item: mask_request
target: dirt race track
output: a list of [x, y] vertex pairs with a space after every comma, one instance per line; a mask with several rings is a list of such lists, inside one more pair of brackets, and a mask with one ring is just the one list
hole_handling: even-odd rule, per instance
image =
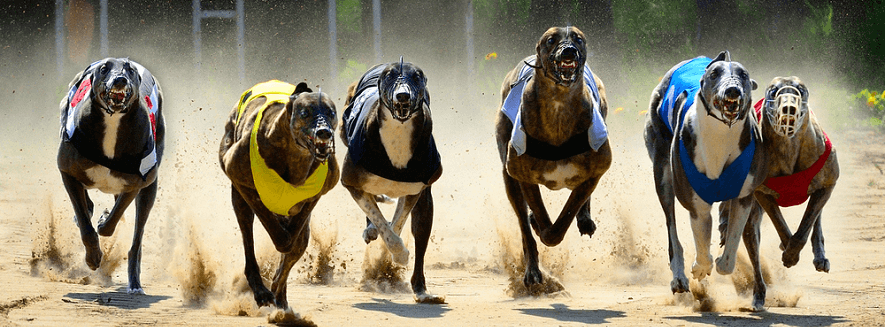
[[[522, 279], [517, 269], [521, 248], [513, 215], [504, 193], [492, 132], [492, 114], [474, 115], [467, 121], [443, 98], [433, 114], [445, 171], [442, 179], [434, 187], [436, 218], [427, 260], [428, 291], [446, 296], [447, 305], [416, 305], [406, 284], [412, 267], [394, 273], [393, 282], [363, 277], [378, 270], [366, 264], [377, 261], [378, 241], [367, 247], [360, 239], [364, 218], [344, 188], [338, 187], [320, 201], [312, 217], [312, 244], [289, 278], [288, 297], [294, 311], [319, 326], [485, 326], [546, 326], [598, 324], [625, 326], [885, 326], [885, 176], [885, 146], [880, 133], [828, 130], [838, 152], [842, 173], [836, 190], [825, 210], [823, 220], [830, 273], [814, 272], [810, 244], [803, 250], [799, 265], [788, 270], [781, 266], [776, 234], [765, 217], [762, 233], [763, 261], [769, 287], [765, 313], [746, 312], [750, 302], [746, 263], [730, 276], [712, 275], [706, 286], [710, 300], [703, 308], [688, 294], [674, 295], [670, 293], [664, 220], [652, 188], [651, 169], [641, 138], [641, 117], [624, 119], [610, 113], [614, 163], [593, 196], [593, 216], [599, 228], [593, 238], [581, 237], [573, 226], [562, 245], [554, 248], [541, 247], [542, 266], [565, 285], [565, 291], [540, 297], [516, 296], [510, 281]], [[54, 109], [35, 115], [45, 122], [31, 126], [14, 119], [4, 119], [3, 131], [18, 131], [14, 139], [2, 141], [0, 167], [0, 325], [114, 326], [123, 325], [267, 325], [268, 308], [257, 308], [241, 277], [243, 266], [242, 244], [229, 199], [229, 185], [218, 167], [216, 151], [226, 107], [207, 110], [193, 102], [167, 114], [169, 151], [161, 167], [159, 197], [147, 225], [143, 253], [142, 282], [148, 295], [126, 295], [125, 259], [131, 239], [133, 209], [129, 209], [115, 236], [101, 239], [106, 258], [98, 272], [86, 269], [84, 253], [54, 161], [58, 135]], [[266, 275], [274, 269], [277, 258], [263, 229], [256, 228], [258, 258]], [[688, 267], [695, 256], [685, 210], [676, 209]], [[544, 192], [549, 209], [558, 212], [568, 194], [564, 192]], [[111, 205], [112, 196], [92, 192], [97, 210]], [[794, 229], [805, 205], [785, 211]], [[15, 104], [27, 101], [12, 95]], [[346, 149], [339, 145], [339, 159]], [[392, 213], [392, 204], [382, 208]]]

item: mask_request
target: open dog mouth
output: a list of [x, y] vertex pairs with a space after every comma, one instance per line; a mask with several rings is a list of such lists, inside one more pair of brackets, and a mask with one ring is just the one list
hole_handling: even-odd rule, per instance
[[567, 59], [555, 62], [556, 72], [560, 80], [565, 83], [569, 84], [575, 80], [577, 71], [579, 65], [576, 60]]
[[719, 109], [722, 114], [724, 119], [730, 122], [734, 122], [738, 117], [740, 113], [740, 110], [743, 106], [743, 97], [739, 97], [734, 99], [724, 98], [716, 99], [714, 102], [714, 106]]
[[115, 88], [106, 91], [102, 95], [102, 97], [109, 108], [115, 111], [120, 110], [124, 108], [131, 94], [126, 88]]

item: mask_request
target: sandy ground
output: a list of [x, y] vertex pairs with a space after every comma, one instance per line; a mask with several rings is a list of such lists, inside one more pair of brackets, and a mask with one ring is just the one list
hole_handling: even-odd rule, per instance
[[[615, 160], [592, 198], [597, 231], [593, 238], [581, 237], [573, 226], [561, 246], [541, 249], [542, 266], [565, 285], [565, 291], [541, 297], [512, 296], [511, 282], [522, 278], [513, 268], [521, 249], [512, 211], [504, 195], [492, 132], [493, 108], [486, 113], [465, 114], [456, 97], [435, 97], [434, 120], [445, 172], [434, 188], [436, 214], [433, 235], [427, 257], [428, 291], [446, 296], [447, 305], [417, 305], [405, 283], [411, 274], [411, 266], [393, 277], [394, 282], [364, 279], [368, 264], [377, 261], [378, 243], [367, 247], [360, 238], [365, 218], [341, 186], [322, 199], [312, 217], [312, 244], [289, 278], [288, 299], [295, 312], [320, 326], [432, 325], [437, 326], [488, 325], [581, 325], [585, 324], [694, 326], [699, 325], [760, 326], [885, 326], [885, 178], [880, 167], [885, 166], [885, 146], [880, 133], [828, 130], [838, 151], [843, 176], [823, 214], [827, 251], [832, 266], [830, 273], [815, 273], [809, 244], [797, 266], [787, 270], [780, 264], [777, 237], [766, 217], [762, 233], [762, 254], [769, 287], [765, 313], [746, 312], [750, 302], [744, 266], [731, 276], [711, 275], [707, 288], [715, 302], [710, 311], [701, 311], [691, 296], [670, 293], [664, 220], [652, 188], [651, 167], [641, 139], [643, 97], [609, 118]], [[16, 137], [2, 141], [0, 184], [0, 325], [267, 325], [268, 309], [257, 308], [242, 278], [243, 258], [240, 236], [229, 201], [229, 187], [217, 163], [217, 146], [228, 105], [206, 105], [192, 99], [167, 112], [168, 154], [161, 168], [159, 198], [148, 222], [143, 251], [142, 282], [148, 295], [126, 295], [125, 257], [131, 241], [133, 209], [128, 211], [115, 236], [101, 239], [107, 255], [99, 271], [88, 271], [83, 260], [84, 251], [72, 218], [73, 213], [54, 164], [58, 132], [55, 109], [27, 115], [42, 122], [31, 126], [18, 120], [4, 120], [3, 130], [17, 130]], [[275, 268], [277, 257], [263, 229], [255, 228], [260, 262], [266, 274]], [[695, 253], [685, 211], [678, 207], [677, 214], [688, 267]], [[544, 192], [549, 209], [559, 211], [567, 192]], [[91, 192], [97, 210], [111, 206], [112, 196]], [[785, 210], [790, 226], [797, 226], [803, 207]], [[27, 100], [10, 95], [11, 102], [23, 103]], [[339, 158], [346, 152], [339, 144]], [[236, 93], [224, 99], [232, 103]], [[383, 207], [389, 215], [394, 206]]]

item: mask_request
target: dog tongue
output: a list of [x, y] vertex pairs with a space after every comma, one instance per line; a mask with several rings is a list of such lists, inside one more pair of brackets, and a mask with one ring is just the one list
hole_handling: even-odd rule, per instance
[[112, 92], [111, 94], [111, 98], [117, 101], [118, 101], [122, 102], [125, 98], [125, 94], [124, 93], [120, 93]]

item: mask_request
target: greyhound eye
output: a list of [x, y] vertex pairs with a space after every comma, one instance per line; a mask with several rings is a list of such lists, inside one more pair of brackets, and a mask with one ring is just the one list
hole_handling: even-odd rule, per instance
[[768, 93], [768, 97], [770, 98], [774, 98], [776, 94], [777, 90], [776, 88], [771, 88]]
[[107, 74], [109, 70], [108, 66], [106, 65], [102, 66], [102, 67], [100, 71], [101, 74]]
[[580, 37], [576, 37], [576, 42], [579, 46], [583, 46], [584, 42], [584, 39]]
[[310, 115], [309, 110], [305, 109], [304, 109], [299, 112], [301, 118], [306, 118]]
[[548, 45], [552, 45], [555, 41], [553, 37], [549, 37], [551, 38], [548, 38], [546, 42]]

